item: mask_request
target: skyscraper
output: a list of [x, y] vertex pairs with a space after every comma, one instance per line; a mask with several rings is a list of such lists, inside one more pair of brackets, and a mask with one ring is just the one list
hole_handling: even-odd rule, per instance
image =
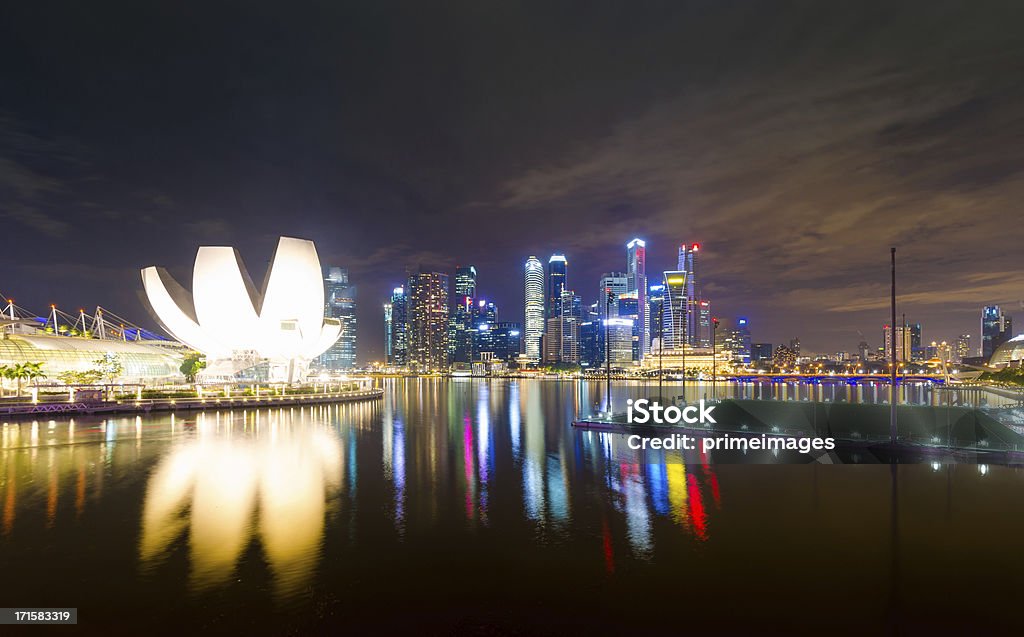
[[562, 313], [560, 330], [561, 342], [560, 360], [564, 362], [579, 363], [579, 326], [582, 321], [582, 299], [571, 290], [563, 290], [561, 304]]
[[710, 348], [713, 337], [714, 339], [711, 317], [710, 301], [703, 299], [697, 299], [696, 303], [691, 303], [691, 308], [695, 308], [695, 311], [690, 314], [696, 320], [696, 327], [694, 331], [694, 338], [692, 346], [702, 348]]
[[473, 345], [475, 337], [473, 321], [477, 282], [477, 271], [473, 265], [457, 267], [455, 275], [453, 305], [449, 321], [449, 332], [448, 336], [450, 361], [454, 363], [470, 364], [474, 360]]
[[467, 296], [472, 298], [476, 298], [477, 278], [477, 272], [474, 265], [460, 266], [456, 268], [455, 275], [455, 296]]
[[665, 271], [664, 275], [665, 297], [662, 314], [663, 318], [662, 329], [665, 349], [681, 349], [687, 344], [689, 304], [687, 295], [687, 273], [683, 271]]
[[637, 333], [636, 338], [638, 346], [637, 353], [637, 360], [642, 360], [648, 350], [650, 339], [649, 323], [647, 319], [647, 303], [646, 254], [645, 241], [634, 237], [627, 245], [627, 292], [636, 293], [637, 297], [637, 314], [635, 326]]
[[654, 339], [660, 339], [662, 335], [663, 304], [665, 299], [665, 285], [660, 283], [650, 285], [647, 298], [648, 302], [648, 318], [650, 340], [648, 343], [648, 352], [653, 351], [651, 346], [653, 343]]
[[385, 364], [390, 365], [393, 358], [392, 342], [393, 340], [393, 303], [386, 303], [383, 305], [384, 313], [384, 338]]
[[1012, 317], [1004, 314], [999, 305], [983, 307], [981, 322], [981, 356], [987, 360], [997, 348], [1012, 337]]
[[565, 288], [567, 272], [567, 261], [564, 255], [555, 254], [550, 257], [548, 265], [547, 286], [547, 297], [546, 316], [548, 319], [561, 317], [561, 306], [562, 292]]
[[925, 351], [922, 341], [922, 327], [920, 323], [912, 323], [905, 326], [909, 331], [910, 345], [910, 352], [909, 359], [913, 361], [920, 361], [930, 358]]
[[322, 367], [329, 370], [344, 370], [353, 369], [356, 365], [356, 287], [350, 286], [348, 273], [346, 269], [334, 266], [324, 267], [324, 278], [325, 298], [324, 317], [339, 319], [341, 326], [341, 332], [337, 341], [319, 357], [319, 362]]
[[541, 351], [540, 342], [544, 329], [544, 268], [540, 261], [534, 256], [530, 256], [525, 265], [525, 307], [524, 328], [525, 352], [528, 358], [533, 361], [540, 360]]
[[[906, 362], [910, 360], [912, 350], [911, 343], [911, 332], [908, 326], [896, 326], [895, 331], [896, 345], [896, 358], [897, 362]], [[886, 360], [892, 362], [893, 331], [890, 325], [886, 324], [883, 328], [883, 337], [885, 356]]]
[[677, 270], [686, 274], [685, 295], [687, 302], [686, 311], [687, 315], [685, 341], [689, 345], [697, 347], [710, 347], [710, 342], [702, 343], [698, 337], [700, 288], [698, 284], [697, 269], [697, 258], [701, 245], [697, 243], [690, 244], [682, 243], [679, 248], [678, 255]]
[[631, 366], [634, 362], [633, 355], [633, 320], [626, 318], [609, 318], [604, 320], [607, 335], [608, 361], [612, 367], [622, 368]]
[[970, 347], [970, 342], [971, 336], [968, 334], [961, 334], [956, 341], [955, 350], [955, 362], [961, 362], [964, 358], [968, 358], [972, 356], [972, 353]]
[[388, 353], [387, 364], [393, 367], [405, 367], [408, 363], [408, 324], [407, 299], [404, 287], [400, 286], [393, 289], [390, 303], [384, 307], [390, 307], [390, 323], [389, 342], [386, 346], [386, 352]]
[[425, 372], [447, 370], [449, 363], [448, 334], [450, 308], [448, 300], [449, 278], [447, 274], [434, 272], [423, 272], [410, 275], [408, 282], [408, 319], [409, 365], [415, 370]]
[[[599, 318], [617, 317], [617, 298], [628, 291], [629, 282], [627, 273], [617, 272], [610, 272], [602, 275], [599, 281], [598, 302], [597, 308]], [[609, 294], [613, 295], [612, 296], [609, 303]]]

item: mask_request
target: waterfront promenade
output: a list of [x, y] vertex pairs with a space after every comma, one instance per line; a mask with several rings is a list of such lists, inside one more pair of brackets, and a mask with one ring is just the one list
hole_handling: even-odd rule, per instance
[[121, 413], [145, 413], [167, 411], [199, 411], [211, 409], [258, 408], [322, 404], [381, 399], [384, 390], [377, 388], [361, 388], [353, 391], [331, 391], [316, 393], [289, 394], [253, 396], [210, 396], [190, 398], [135, 398], [95, 401], [29, 402], [18, 402], [0, 405], [0, 417], [13, 419], [38, 417], [42, 415], [53, 414], [69, 415]]

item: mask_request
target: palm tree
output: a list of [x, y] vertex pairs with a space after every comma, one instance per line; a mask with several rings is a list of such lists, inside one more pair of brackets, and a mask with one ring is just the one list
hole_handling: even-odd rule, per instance
[[[12, 380], [15, 378], [14, 374], [14, 370], [12, 366], [6, 365], [0, 365], [0, 379], [7, 380]], [[2, 380], [0, 380], [0, 396], [2, 396], [3, 392]]]
[[17, 397], [21, 397], [22, 391], [22, 380], [36, 380], [40, 378], [45, 378], [46, 374], [42, 371], [43, 363], [39, 362], [26, 362], [17, 364], [9, 368], [10, 372], [5, 372], [5, 376], [17, 380]]
[[26, 380], [32, 381], [34, 385], [38, 385], [38, 380], [47, 378], [47, 376], [43, 370], [43, 362], [26, 362], [25, 376]]

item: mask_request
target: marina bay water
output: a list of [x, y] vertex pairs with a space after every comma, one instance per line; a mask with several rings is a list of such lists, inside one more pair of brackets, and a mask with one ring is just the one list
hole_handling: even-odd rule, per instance
[[[80, 627], [124, 632], [171, 633], [187, 626], [238, 634], [308, 633], [328, 626], [364, 634], [414, 629], [429, 634], [512, 632], [567, 634], [588, 629], [598, 633], [747, 624], [751, 629], [778, 630], [824, 622], [848, 631], [904, 622], [943, 627], [1011, 624], [1017, 591], [1004, 581], [1024, 566], [1016, 544], [1024, 531], [1024, 514], [1011, 504], [1024, 496], [1024, 474], [1014, 467], [941, 464], [865, 465], [749, 464], [741, 454], [678, 452], [641, 456], [627, 446], [624, 435], [573, 429], [571, 421], [608, 408], [602, 381], [390, 379], [383, 400], [358, 404], [5, 423], [0, 435], [0, 594], [6, 605], [78, 607]], [[650, 395], [650, 386], [615, 383], [612, 404]], [[984, 616], [961, 610], [985, 606]]]

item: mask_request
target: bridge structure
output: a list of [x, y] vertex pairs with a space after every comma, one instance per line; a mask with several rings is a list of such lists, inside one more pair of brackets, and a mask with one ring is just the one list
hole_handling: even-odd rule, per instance
[[[827, 383], [836, 384], [845, 383], [854, 385], [864, 383], [874, 383], [889, 384], [890, 380], [888, 374], [874, 373], [846, 374], [827, 374], [777, 373], [775, 374], [732, 374], [721, 379], [727, 382], [759, 382], [788, 383], [792, 382], [812, 384], [822, 384]], [[897, 384], [910, 382], [919, 383], [946, 384], [947, 380], [942, 374], [908, 374], [897, 376]]]

